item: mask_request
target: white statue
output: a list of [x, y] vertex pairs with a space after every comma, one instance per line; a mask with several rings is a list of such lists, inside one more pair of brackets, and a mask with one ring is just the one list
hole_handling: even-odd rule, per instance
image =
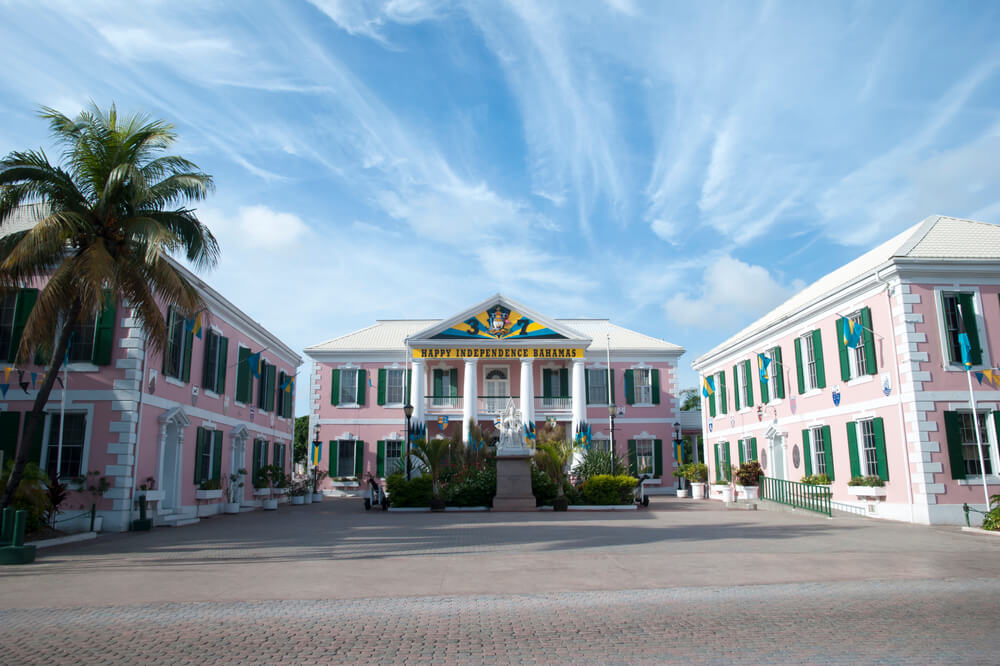
[[500, 435], [497, 447], [497, 455], [524, 453], [528, 451], [525, 442], [524, 432], [520, 412], [516, 407], [512, 398], [508, 398], [508, 403], [500, 415], [497, 425]]

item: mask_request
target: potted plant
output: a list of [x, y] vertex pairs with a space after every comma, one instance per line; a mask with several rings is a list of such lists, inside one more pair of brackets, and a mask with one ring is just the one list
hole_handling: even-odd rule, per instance
[[266, 490], [266, 493], [259, 493], [263, 500], [261, 505], [264, 510], [277, 510], [278, 501], [274, 492], [275, 486], [284, 477], [283, 470], [279, 467], [271, 465], [260, 468], [258, 472], [258, 480], [255, 480], [255, 488], [259, 482], [265, 484], [264, 488], [254, 489], [257, 496], [259, 491]]
[[279, 466], [273, 465], [272, 473], [274, 476], [272, 486], [272, 496], [279, 496], [288, 494], [291, 481], [290, 475], [284, 474], [284, 470]]
[[737, 470], [734, 476], [734, 480], [738, 494], [744, 499], [749, 500], [754, 500], [758, 499], [758, 488], [759, 478], [764, 474], [759, 464], [755, 459], [742, 464]]
[[207, 479], [202, 481], [195, 493], [195, 500], [214, 500], [222, 498], [222, 487], [220, 479]]
[[708, 476], [708, 467], [702, 462], [685, 464], [685, 478], [691, 483], [691, 497], [695, 499], [703, 499], [706, 495], [706, 484]]
[[271, 483], [269, 477], [269, 467], [265, 466], [258, 469], [254, 474], [252, 481], [254, 497], [266, 498], [271, 496]]
[[290, 487], [289, 493], [291, 497], [291, 504], [296, 505], [301, 505], [305, 503], [306, 497], [307, 494], [311, 494], [311, 488], [308, 479], [302, 479], [292, 483]]
[[439, 473], [444, 465], [451, 443], [449, 439], [434, 439], [430, 440], [418, 439], [412, 446], [412, 455], [418, 459], [429, 471], [432, 484], [432, 497], [430, 503], [431, 511], [443, 511], [446, 503], [440, 497]]
[[534, 458], [535, 464], [549, 476], [555, 484], [557, 489], [557, 494], [553, 501], [553, 511], [567, 511], [569, 503], [564, 493], [564, 483], [566, 468], [572, 458], [573, 452], [572, 446], [564, 440], [538, 441]]
[[[98, 470], [90, 471], [85, 474], [74, 478], [73, 482], [78, 485], [80, 492], [86, 492], [90, 494], [92, 499], [90, 510], [90, 531], [101, 531], [103, 524], [103, 516], [96, 516], [96, 504], [111, 487], [107, 477], [101, 475]], [[80, 508], [85, 508], [82, 504]]]
[[[686, 469], [689, 464], [681, 464], [672, 471], [672, 475], [676, 478], [681, 479], [686, 479]], [[690, 493], [690, 488], [678, 488], [675, 495], [679, 498], [687, 498]]]
[[224, 512], [228, 514], [236, 514], [240, 513], [241, 503], [243, 496], [244, 480], [247, 470], [241, 468], [234, 473], [230, 473], [227, 479], [226, 490], [226, 502], [224, 506]]
[[311, 502], [321, 502], [323, 499], [323, 494], [321, 491], [322, 482], [327, 478], [329, 472], [319, 469], [318, 467], [314, 467], [312, 473], [312, 489]]
[[860, 497], [885, 497], [887, 493], [884, 487], [885, 483], [879, 476], [854, 476], [848, 483], [848, 493]]

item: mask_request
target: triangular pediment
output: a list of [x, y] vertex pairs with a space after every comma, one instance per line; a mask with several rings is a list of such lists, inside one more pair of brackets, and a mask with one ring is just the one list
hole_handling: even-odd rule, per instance
[[495, 342], [515, 343], [519, 342], [530, 343], [543, 341], [589, 343], [589, 338], [549, 317], [540, 314], [498, 293], [489, 299], [410, 337], [410, 343], [428, 342], [437, 343], [472, 343]]

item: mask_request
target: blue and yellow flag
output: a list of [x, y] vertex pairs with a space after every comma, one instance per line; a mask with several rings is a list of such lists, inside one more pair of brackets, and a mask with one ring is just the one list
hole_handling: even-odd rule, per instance
[[200, 339], [202, 338], [202, 315], [200, 311], [193, 319], [186, 319], [185, 321], [187, 332], [191, 333]]
[[766, 384], [770, 378], [769, 367], [772, 361], [770, 358], [763, 354], [757, 354], [758, 367], [759, 371], [760, 381]]
[[312, 446], [311, 456], [312, 464], [315, 466], [319, 465], [322, 458], [322, 443], [318, 441], [313, 441]]
[[286, 376], [284, 380], [280, 385], [280, 390], [287, 393], [291, 393], [294, 383], [294, 377], [290, 376]]
[[247, 356], [247, 361], [251, 373], [254, 378], [261, 379], [260, 370], [261, 352], [257, 352]]
[[705, 377], [703, 380], [703, 390], [702, 388], [703, 396], [707, 398], [715, 393], [715, 387], [714, 378], [710, 377]]
[[968, 371], [972, 366], [971, 355], [971, 344], [965, 324], [964, 319], [964, 315], [960, 304], [958, 307], [958, 339], [961, 349], [961, 355], [962, 363]]
[[845, 346], [853, 349], [858, 347], [861, 342], [862, 331], [863, 329], [861, 325], [846, 317], [841, 318], [840, 326], [842, 341]]

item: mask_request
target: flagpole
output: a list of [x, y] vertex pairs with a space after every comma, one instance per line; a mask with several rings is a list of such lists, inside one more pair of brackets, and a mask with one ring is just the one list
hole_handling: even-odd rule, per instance
[[[609, 406], [613, 405], [612, 398], [612, 375], [610, 355], [610, 334], [606, 333], [607, 371], [608, 375], [607, 388], [607, 397]], [[609, 410], [609, 446], [611, 457], [611, 474], [614, 474], [615, 451], [614, 450], [614, 435], [613, 431], [614, 425], [614, 414]]]
[[976, 436], [977, 450], [980, 463], [980, 470], [984, 494], [984, 498], [986, 510], [989, 510], [989, 496], [986, 478], [986, 473], [982, 448], [981, 437], [978, 425], [978, 415], [976, 409], [976, 405], [971, 378], [971, 370], [966, 370], [967, 377], [970, 395], [970, 401], [974, 423], [974, 428]]

